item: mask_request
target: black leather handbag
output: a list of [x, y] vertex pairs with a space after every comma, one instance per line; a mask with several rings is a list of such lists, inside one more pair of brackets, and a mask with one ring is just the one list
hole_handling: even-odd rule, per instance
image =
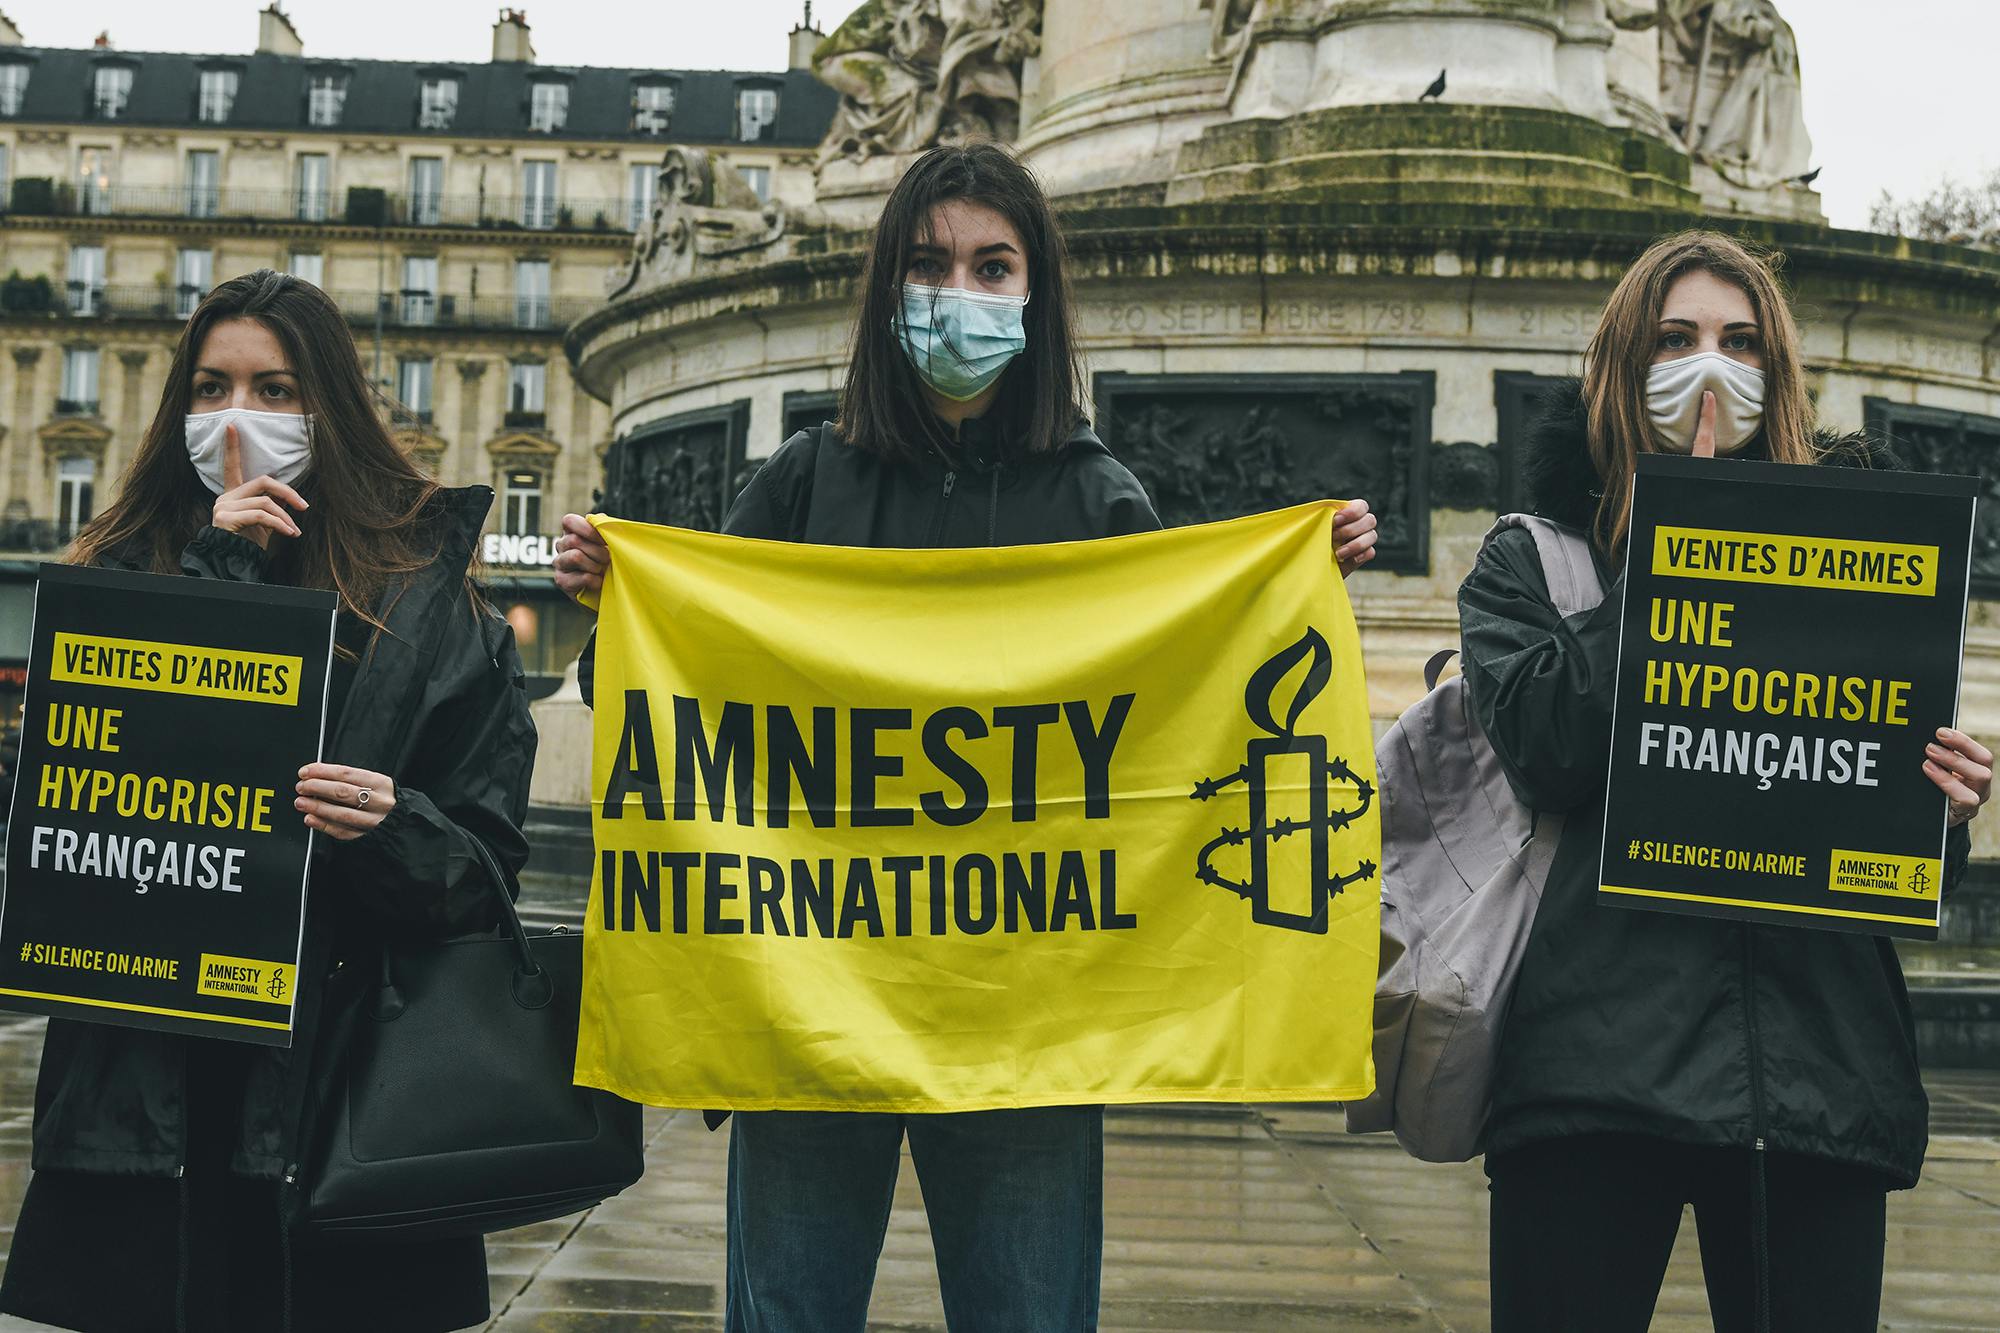
[[632, 1185], [644, 1171], [641, 1107], [611, 1094], [572, 1085], [582, 981], [582, 936], [565, 931], [527, 935], [490, 849], [472, 840], [505, 912], [496, 934], [383, 951], [378, 975], [329, 990], [324, 1045], [334, 1056], [316, 1079], [303, 1178], [295, 1181], [298, 1230], [316, 1238], [397, 1241], [494, 1232], [579, 1212]]

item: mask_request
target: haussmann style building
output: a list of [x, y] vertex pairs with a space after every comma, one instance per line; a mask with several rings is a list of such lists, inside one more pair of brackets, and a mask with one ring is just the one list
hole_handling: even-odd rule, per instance
[[580, 386], [561, 348], [562, 329], [602, 302], [607, 271], [620, 270], [652, 212], [665, 144], [698, 142], [727, 163], [735, 198], [757, 207], [810, 201], [812, 155], [832, 116], [837, 97], [806, 68], [817, 33], [800, 30], [789, 69], [754, 73], [539, 65], [524, 12], [500, 10], [488, 62], [352, 60], [309, 52], [290, 19], [275, 4], [259, 13], [256, 50], [199, 55], [119, 50], [107, 36], [91, 49], [44, 49], [0, 15], [0, 715], [11, 721], [24, 674], [34, 572], [108, 502], [157, 406], [184, 318], [216, 281], [259, 268], [282, 268], [322, 287], [344, 310], [400, 439], [445, 484], [489, 483], [497, 493], [483, 556], [539, 694], [554, 687], [589, 621], [555, 592], [547, 570], [561, 512], [589, 509], [611, 435], [611, 409]]

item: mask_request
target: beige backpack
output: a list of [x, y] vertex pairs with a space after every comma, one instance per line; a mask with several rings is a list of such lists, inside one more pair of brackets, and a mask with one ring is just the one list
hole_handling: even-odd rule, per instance
[[[1466, 1161], [1481, 1152], [1500, 1038], [1514, 984], [1562, 828], [1562, 815], [1532, 812], [1515, 794], [1473, 712], [1463, 676], [1438, 679], [1453, 650], [1444, 650], [1425, 666], [1427, 694], [1405, 712], [1375, 747], [1383, 838], [1380, 972], [1375, 999], [1373, 1051], [1378, 1083], [1371, 1097], [1344, 1107], [1350, 1132], [1391, 1130], [1408, 1153], [1427, 1161]], [[1501, 517], [1484, 541], [1510, 528], [1527, 528], [1534, 536], [1552, 600], [1564, 618], [1596, 608], [1605, 593], [1585, 534], [1536, 516], [1512, 514]]]

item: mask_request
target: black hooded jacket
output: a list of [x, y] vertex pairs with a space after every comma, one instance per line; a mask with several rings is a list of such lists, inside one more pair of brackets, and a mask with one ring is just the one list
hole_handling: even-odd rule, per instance
[[[357, 668], [337, 730], [324, 745], [328, 760], [390, 774], [397, 781], [396, 805], [373, 831], [353, 841], [314, 840], [304, 976], [313, 976], [387, 938], [443, 938], [492, 925], [499, 911], [468, 838], [479, 836], [511, 873], [525, 864], [528, 850], [523, 831], [536, 739], [511, 628], [493, 613], [475, 608], [464, 589], [468, 563], [493, 494], [488, 487], [439, 491], [426, 515], [442, 534], [439, 557], [374, 608], [390, 632], [376, 636]], [[50, 1021], [37, 1088], [33, 1144], [34, 1168], [173, 1178], [186, 1162], [187, 1038], [163, 1033], [57, 1019]], [[246, 1085], [232, 1170], [247, 1177], [276, 1180], [298, 1162], [300, 1122], [318, 1028], [320, 988], [308, 986], [300, 996], [294, 1047], [256, 1051]], [[184, 575], [246, 582], [263, 581], [263, 551], [245, 537], [209, 526], [192, 540], [180, 558]]]
[[[1598, 558], [1608, 593], [1600, 608], [1562, 621], [1549, 598], [1531, 533], [1511, 529], [1488, 545], [1459, 592], [1464, 667], [1473, 706], [1519, 796], [1534, 809], [1568, 814], [1504, 1028], [1487, 1135], [1490, 1155], [1544, 1140], [1591, 1133], [1639, 1133], [1693, 1144], [1767, 1148], [1872, 1168], [1900, 1188], [1916, 1184], [1927, 1143], [1927, 1100], [1919, 1076], [1913, 1022], [1897, 955], [1887, 938], [1600, 907], [1595, 899], [1624, 577]], [[1560, 390], [1529, 443], [1522, 469], [1535, 513], [1585, 531], [1591, 529], [1600, 484], [1588, 457], [1581, 389], [1573, 383]], [[1828, 463], [1901, 470], [1895, 456], [1859, 437], [1820, 440]], [[1965, 871], [1970, 836], [1961, 826], [1948, 838], [1944, 883], [1947, 893]]]

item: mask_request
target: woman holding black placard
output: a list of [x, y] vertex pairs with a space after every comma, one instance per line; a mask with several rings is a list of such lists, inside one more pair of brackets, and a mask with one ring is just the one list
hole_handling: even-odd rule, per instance
[[[1839, 438], [1814, 428], [1793, 318], [1768, 261], [1721, 234], [1694, 232], [1656, 242], [1619, 282], [1586, 353], [1584, 380], [1560, 388], [1522, 463], [1535, 512], [1588, 534], [1608, 594], [1598, 609], [1563, 619], [1552, 604], [1531, 533], [1513, 529], [1491, 541], [1459, 592], [1465, 672], [1473, 706], [1516, 791], [1531, 808], [1567, 814], [1501, 1039], [1488, 1132], [1493, 1325], [1497, 1333], [1635, 1333], [1648, 1327], [1685, 1204], [1694, 1206], [1711, 1309], [1718, 1330], [1875, 1330], [1880, 1299], [1887, 1191], [1917, 1182], [1927, 1137], [1927, 1108], [1903, 978], [1890, 941], [1870, 936], [1600, 908], [1595, 902], [1622, 603], [1622, 563], [1636, 456], [1656, 452], [1879, 468], [1901, 467], [1887, 450], [1861, 437]], [[1963, 874], [1970, 844], [1964, 825], [1989, 795], [1992, 753], [1961, 731], [1939, 726], [1921, 765], [1949, 806], [1945, 889]]]
[[[70, 561], [147, 572], [335, 590], [340, 600], [323, 751], [334, 760], [300, 768], [295, 815], [317, 832], [302, 972], [311, 977], [393, 940], [439, 938], [491, 925], [498, 908], [472, 840], [482, 841], [511, 875], [527, 859], [522, 824], [536, 740], [510, 629], [476, 594], [467, 569], [492, 493], [482, 486], [448, 491], [423, 476], [389, 438], [342, 314], [315, 286], [263, 270], [219, 285], [197, 308], [180, 339], [159, 410], [121, 484], [119, 499], [80, 535]], [[300, 1168], [300, 1125], [321, 1017], [318, 990], [303, 989], [290, 1051], [61, 1020], [50, 1021], [37, 1093], [32, 1177], [9, 1253], [0, 1310], [79, 1330], [288, 1329], [435, 1331], [460, 1328], [489, 1316], [484, 1250], [480, 1237], [402, 1245], [309, 1245], [287, 1225]]]

